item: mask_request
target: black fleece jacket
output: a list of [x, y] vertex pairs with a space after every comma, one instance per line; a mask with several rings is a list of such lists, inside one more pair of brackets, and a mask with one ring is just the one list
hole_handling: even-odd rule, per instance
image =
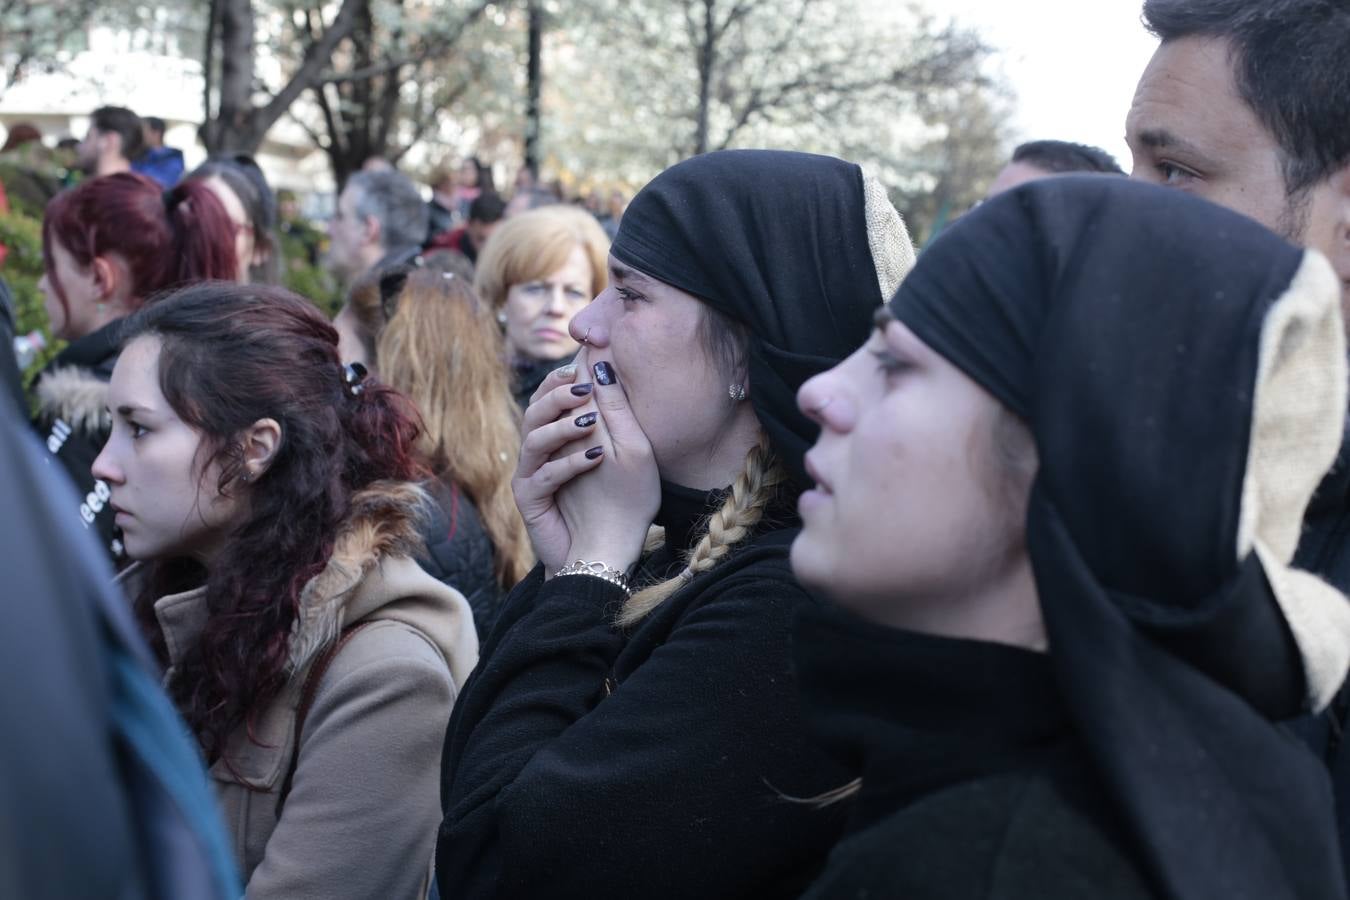
[[[624, 598], [621, 590], [595, 577], [562, 575], [545, 582], [539, 568], [512, 592], [452, 715], [444, 760], [443, 797], [446, 813], [437, 850], [437, 880], [443, 897], [662, 898], [796, 897], [809, 883], [841, 830], [846, 809], [820, 810], [788, 798], [814, 796], [843, 783], [843, 772], [807, 743], [800, 718], [789, 652], [789, 624], [796, 609], [816, 603], [791, 577], [786, 556], [796, 528], [763, 531], [711, 572], [698, 577], [626, 634], [611, 624]], [[686, 547], [692, 527], [721, 497], [665, 487], [660, 523], [666, 525], [668, 546]], [[677, 555], [662, 548], [643, 564], [651, 574], [679, 571]]]
[[1144, 900], [1155, 895], [1115, 822], [1117, 818], [1070, 724], [1047, 655], [995, 644], [931, 637], [894, 631], [833, 610], [801, 615], [794, 644], [809, 730], [849, 771], [862, 779], [849, 829], [804, 900], [862, 900], [867, 897], [930, 900]]

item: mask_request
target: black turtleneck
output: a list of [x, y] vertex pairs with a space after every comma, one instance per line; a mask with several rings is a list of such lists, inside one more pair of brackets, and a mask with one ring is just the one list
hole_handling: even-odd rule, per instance
[[[792, 579], [786, 555], [796, 530], [769, 524], [713, 571], [699, 576], [634, 627], [623, 632], [611, 624], [624, 599], [621, 590], [597, 578], [564, 575], [545, 582], [539, 567], [510, 594], [452, 715], [444, 758], [443, 801], [446, 812], [437, 852], [437, 876], [442, 897], [796, 897], [810, 883], [842, 829], [847, 809], [818, 810], [787, 798], [814, 796], [839, 784], [847, 777], [805, 738], [790, 658], [789, 629], [795, 611], [816, 602]], [[680, 552], [697, 537], [699, 524], [725, 496], [664, 484], [659, 521], [670, 543], [639, 562], [640, 571], [654, 577], [673, 575], [683, 566]]]
[[1110, 822], [1107, 805], [1076, 740], [1047, 655], [1003, 645], [919, 635], [868, 623], [838, 609], [808, 609], [800, 613], [793, 642], [807, 728], [828, 753], [862, 781], [848, 830], [807, 898], [904, 897], [913, 900], [1034, 900], [1061, 898], [1141, 898], [1153, 896]]
[[[1343, 592], [1350, 592], [1350, 423], [1335, 464], [1323, 478], [1306, 512], [1303, 531], [1293, 563], [1295, 567], [1313, 572]], [[1350, 743], [1345, 736], [1350, 727], [1350, 685], [1343, 687], [1327, 710], [1319, 714], [1304, 716], [1290, 723], [1292, 728], [1327, 765], [1332, 781], [1336, 803], [1336, 814], [1343, 862], [1347, 867], [1347, 881], [1350, 881]]]

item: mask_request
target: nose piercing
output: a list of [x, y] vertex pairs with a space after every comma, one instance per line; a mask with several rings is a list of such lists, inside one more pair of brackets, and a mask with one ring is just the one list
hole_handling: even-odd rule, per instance
[[584, 335], [580, 341], [580, 343], [585, 344], [589, 344], [589, 335], [592, 327], [588, 327]]
[[814, 415], [817, 415], [824, 411], [832, 401], [834, 397], [828, 397], [822, 402], [814, 407], [809, 408], [809, 412]]

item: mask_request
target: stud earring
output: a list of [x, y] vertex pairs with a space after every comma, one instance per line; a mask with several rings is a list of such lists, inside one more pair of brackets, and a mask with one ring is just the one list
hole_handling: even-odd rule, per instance
[[499, 311], [496, 315], [496, 319], [500, 325], [505, 326], [507, 323], [507, 314], [503, 311]]
[[730, 384], [728, 390], [728, 394], [731, 400], [737, 402], [742, 401], [746, 398], [747, 394], [745, 387], [739, 384]]

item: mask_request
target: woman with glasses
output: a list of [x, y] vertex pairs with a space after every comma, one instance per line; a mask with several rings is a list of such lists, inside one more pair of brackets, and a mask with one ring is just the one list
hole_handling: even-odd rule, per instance
[[234, 230], [235, 252], [238, 263], [236, 280], [242, 283], [276, 284], [280, 276], [280, 261], [276, 234], [277, 204], [273, 193], [262, 171], [251, 157], [241, 155], [208, 159], [189, 174], [187, 180], [199, 180], [215, 194], [229, 214]]

